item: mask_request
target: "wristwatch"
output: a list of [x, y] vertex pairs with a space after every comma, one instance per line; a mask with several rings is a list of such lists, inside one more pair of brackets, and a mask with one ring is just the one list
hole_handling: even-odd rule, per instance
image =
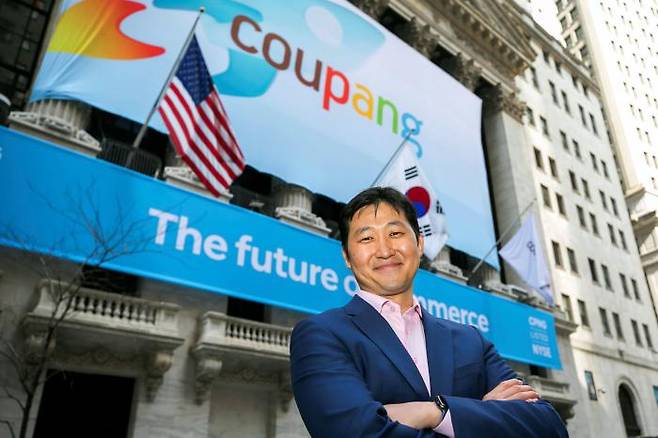
[[445, 416], [449, 408], [447, 403], [444, 397], [440, 395], [436, 395], [433, 399], [433, 401], [441, 412], [442, 416], [442, 420]]

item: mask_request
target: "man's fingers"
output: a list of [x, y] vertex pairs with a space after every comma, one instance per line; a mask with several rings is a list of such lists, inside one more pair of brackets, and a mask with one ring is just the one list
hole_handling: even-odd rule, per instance
[[526, 385], [515, 385], [505, 389], [505, 390], [500, 393], [498, 399], [503, 399], [503, 400], [512, 398], [515, 394], [519, 393], [533, 390], [532, 386]]
[[523, 382], [519, 379], [513, 378], [515, 379], [512, 379], [506, 380], [498, 384], [496, 388], [505, 388], [513, 386], [522, 384]]
[[504, 399], [505, 400], [524, 400], [535, 399], [539, 398], [539, 396], [537, 392], [531, 389], [529, 390], [515, 393], [512, 395]]
[[490, 392], [486, 394], [483, 400], [521, 400], [538, 399], [540, 398], [536, 391], [530, 385], [526, 385], [521, 381], [517, 379], [511, 379], [502, 382], [498, 385]]

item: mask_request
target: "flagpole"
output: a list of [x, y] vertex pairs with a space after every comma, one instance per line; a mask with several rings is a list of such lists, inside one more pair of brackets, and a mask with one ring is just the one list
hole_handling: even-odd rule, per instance
[[531, 200], [531, 201], [525, 208], [516, 218], [503, 232], [497, 241], [493, 245], [485, 255], [484, 257], [479, 260], [475, 267], [471, 272], [467, 281], [467, 284], [470, 284], [471, 279], [474, 278], [474, 275], [484, 263], [485, 260], [501, 242], [506, 236], [513, 228], [516, 224], [524, 215], [536, 201], [536, 197]]
[[394, 160], [408, 140], [413, 132], [412, 130], [409, 130], [409, 133], [404, 137], [402, 142], [400, 144], [396, 149], [390, 158], [387, 162], [384, 167], [379, 173], [375, 179], [371, 184], [371, 188], [375, 184], [388, 168], [393, 160]]
[[195, 30], [201, 16], [205, 11], [205, 7], [200, 7], [197, 15], [188, 34], [183, 46], [175, 61], [171, 70], [158, 96], [138, 134], [133, 143], [133, 148], [138, 148], [148, 129], [148, 125], [151, 119], [158, 107], [167, 90], [169, 85], [176, 73], [191, 41], [194, 36]]

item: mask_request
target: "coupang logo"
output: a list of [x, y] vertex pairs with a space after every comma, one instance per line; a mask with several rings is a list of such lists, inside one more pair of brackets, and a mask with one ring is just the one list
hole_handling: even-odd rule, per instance
[[[205, 25], [210, 42], [219, 46], [228, 47], [229, 66], [225, 71], [214, 76], [214, 80], [222, 94], [246, 97], [262, 96], [269, 88], [278, 74], [294, 74], [299, 85], [318, 92], [323, 110], [330, 111], [339, 106], [349, 106], [356, 114], [404, 138], [417, 147], [417, 155], [421, 157], [422, 149], [418, 140], [423, 122], [409, 112], [404, 112], [391, 100], [374, 93], [366, 84], [352, 82], [340, 66], [356, 69], [372, 54], [384, 44], [385, 38], [381, 31], [350, 10], [326, 0], [289, 0], [282, 2], [267, 0], [238, 1], [226, 0], [212, 3], [206, 8], [207, 15], [213, 19], [218, 28]], [[154, 5], [159, 8], [197, 10], [203, 2], [196, 0], [155, 0]], [[229, 28], [228, 40], [226, 29], [227, 24]]]
[[[281, 2], [266, 0], [217, 0], [209, 2], [205, 0], [153, 0], [155, 8], [196, 11], [203, 5], [206, 9], [206, 34], [211, 43], [219, 47], [228, 47], [228, 68], [212, 77], [222, 94], [244, 97], [259, 97], [268, 91], [278, 74], [294, 74], [300, 85], [318, 92], [323, 110], [330, 111], [338, 105], [350, 106], [355, 114], [399, 135], [417, 146], [417, 155], [421, 157], [422, 149], [418, 140], [423, 122], [409, 112], [402, 112], [393, 101], [383, 96], [376, 96], [367, 85], [350, 81], [340, 66], [356, 69], [385, 42], [385, 37], [381, 31], [350, 10], [326, 0], [288, 0]], [[164, 48], [131, 38], [120, 29], [125, 19], [147, 8], [143, 4], [128, 0], [82, 0], [69, 7], [60, 18], [47, 51], [97, 58], [119, 60], [133, 60], [157, 57], [166, 52]]]
[[164, 48], [141, 42], [126, 35], [120, 29], [121, 24], [128, 16], [145, 9], [144, 5], [133, 1], [117, 0], [83, 0], [66, 9], [60, 18], [48, 48], [48, 52], [57, 52], [96, 58], [123, 60], [130, 60], [141, 59], [159, 56], [165, 52]]

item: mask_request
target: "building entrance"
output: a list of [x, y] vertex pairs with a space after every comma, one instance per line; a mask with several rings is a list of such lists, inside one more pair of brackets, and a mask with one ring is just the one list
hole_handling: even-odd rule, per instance
[[122, 377], [79, 373], [56, 370], [49, 370], [39, 409], [33, 438], [60, 437], [75, 438], [79, 437], [114, 438], [127, 437], [129, 425], [134, 385], [134, 379]]
[[626, 433], [628, 437], [640, 436], [642, 434], [636, 414], [635, 408], [634, 397], [628, 388], [622, 384], [619, 388], [618, 396], [624, 422]]

